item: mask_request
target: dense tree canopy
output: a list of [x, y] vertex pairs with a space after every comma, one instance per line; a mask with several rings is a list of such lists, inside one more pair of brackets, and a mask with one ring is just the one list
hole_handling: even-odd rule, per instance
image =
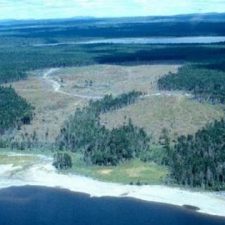
[[134, 91], [130, 91], [132, 92], [122, 94], [118, 96], [115, 98], [111, 95], [105, 95], [103, 99], [95, 101], [91, 101], [90, 104], [90, 108], [97, 113], [105, 113], [109, 111], [115, 110], [123, 107], [127, 105], [133, 104], [138, 98], [140, 96], [144, 94], [142, 92]]
[[64, 170], [68, 169], [72, 167], [72, 161], [71, 156], [67, 153], [63, 153], [59, 152], [55, 154], [54, 155], [54, 159], [53, 164], [56, 168], [60, 170]]
[[89, 144], [87, 148], [84, 153], [84, 158], [86, 162], [99, 165], [116, 165], [121, 162], [135, 158], [138, 158], [148, 150], [149, 150], [149, 138], [143, 129], [137, 127], [133, 125], [130, 120], [129, 123], [122, 126], [118, 128], [114, 128], [112, 131], [108, 131], [103, 128], [99, 130], [100, 134], [99, 137]]
[[69, 150], [75, 152], [83, 152], [84, 160], [88, 163], [100, 165], [116, 165], [121, 162], [127, 160], [134, 158], [139, 157], [141, 153], [147, 151], [149, 148], [149, 138], [143, 129], [133, 125], [131, 121], [118, 128], [111, 130], [107, 130], [104, 126], [100, 124], [99, 114], [104, 112], [122, 107], [125, 105], [133, 103], [134, 99], [138, 97], [140, 93], [130, 92], [131, 93], [121, 95], [115, 98], [111, 96], [106, 96], [101, 100], [94, 102], [90, 102], [89, 106], [82, 109], [78, 109], [73, 116], [71, 116], [62, 129], [57, 141], [58, 145], [60, 149]]
[[195, 135], [181, 136], [177, 140], [175, 144], [169, 152], [168, 157], [168, 163], [170, 166], [172, 171], [172, 175], [176, 182], [183, 185], [189, 185], [195, 187], [202, 187], [207, 188], [218, 189], [225, 188], [225, 122], [223, 119], [220, 121], [216, 121], [213, 123], [198, 131]]
[[162, 78], [158, 81], [158, 85], [160, 89], [173, 90], [179, 90], [188, 91], [195, 95], [199, 100], [207, 100], [213, 103], [225, 103], [225, 72], [219, 71], [200, 68], [193, 66], [185, 66], [179, 69], [177, 74], [171, 73]]
[[74, 51], [67, 49], [66, 50], [62, 47], [56, 48], [55, 49], [51, 48], [37, 48], [29, 46], [25, 46], [19, 47], [15, 45], [11, 47], [5, 46], [0, 46], [0, 84], [18, 80], [26, 78], [30, 71], [47, 68], [56, 67], [73, 66], [77, 66], [89, 64], [93, 62], [87, 54], [82, 53], [80, 48], [76, 48]]
[[13, 88], [9, 87], [11, 88], [0, 87], [0, 134], [2, 133], [6, 130], [12, 127], [20, 126], [22, 124], [29, 124], [32, 117], [32, 107], [28, 102], [27, 104], [26, 100], [21, 97], [17, 95]]

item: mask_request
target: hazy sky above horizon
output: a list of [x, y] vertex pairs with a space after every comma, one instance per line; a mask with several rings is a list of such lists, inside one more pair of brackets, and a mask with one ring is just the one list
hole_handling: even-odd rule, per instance
[[219, 12], [225, 12], [225, 0], [0, 0], [0, 19], [28, 19], [33, 18], [37, 19], [44, 18], [64, 18], [80, 16], [107, 17], [136, 16], [170, 15], [181, 14], [196, 13]]

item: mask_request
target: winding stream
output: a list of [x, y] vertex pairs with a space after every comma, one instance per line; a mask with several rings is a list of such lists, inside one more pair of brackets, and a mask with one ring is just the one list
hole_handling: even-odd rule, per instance
[[[54, 77], [50, 76], [52, 75], [57, 71], [60, 69], [56, 68], [51, 68], [44, 72], [42, 77], [44, 81], [52, 86], [53, 91], [58, 93], [72, 97], [76, 97], [89, 100], [98, 100], [103, 98], [105, 96], [88, 95], [76, 94], [64, 91], [61, 89], [62, 87], [59, 81], [57, 81]], [[143, 98], [154, 97], [158, 96], [177, 97], [183, 97], [190, 98], [194, 97], [189, 93], [187, 93], [172, 91], [157, 91], [155, 92], [146, 94], [141, 97]]]
[[62, 84], [50, 76], [59, 69], [55, 68], [52, 68], [44, 72], [44, 73], [42, 77], [46, 82], [52, 86], [54, 92], [55, 92], [72, 97], [77, 97], [79, 98], [91, 100], [91, 99], [95, 100], [104, 98], [102, 97], [104, 96], [98, 96], [90, 95], [92, 96], [86, 95], [77, 94], [66, 92], [61, 90], [61, 85]]

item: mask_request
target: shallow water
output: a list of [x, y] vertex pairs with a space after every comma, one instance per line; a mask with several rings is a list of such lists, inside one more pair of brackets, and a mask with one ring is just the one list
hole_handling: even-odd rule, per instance
[[162, 204], [152, 203], [126, 198], [91, 198], [87, 195], [75, 193], [69, 191], [50, 188], [25, 186], [27, 187], [8, 188], [0, 190], [0, 224], [3, 225], [225, 225], [225, 218], [211, 216], [200, 214], [188, 209]]

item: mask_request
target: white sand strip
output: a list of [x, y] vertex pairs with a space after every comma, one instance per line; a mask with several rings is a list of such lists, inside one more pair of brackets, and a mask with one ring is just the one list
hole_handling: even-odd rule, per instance
[[13, 186], [36, 185], [51, 187], [58, 187], [68, 189], [75, 192], [87, 193], [92, 196], [99, 197], [107, 196], [118, 197], [131, 197], [143, 200], [155, 202], [166, 203], [179, 206], [188, 205], [194, 206], [200, 208], [200, 212], [210, 214], [212, 215], [225, 216], [225, 199], [222, 194], [211, 192], [197, 192], [160, 185], [145, 185], [147, 186], [125, 185], [112, 183], [108, 183], [77, 175], [69, 175], [59, 174], [52, 165], [52, 159], [43, 157], [40, 163], [18, 171], [12, 165], [0, 166], [0, 188], [4, 188]]

